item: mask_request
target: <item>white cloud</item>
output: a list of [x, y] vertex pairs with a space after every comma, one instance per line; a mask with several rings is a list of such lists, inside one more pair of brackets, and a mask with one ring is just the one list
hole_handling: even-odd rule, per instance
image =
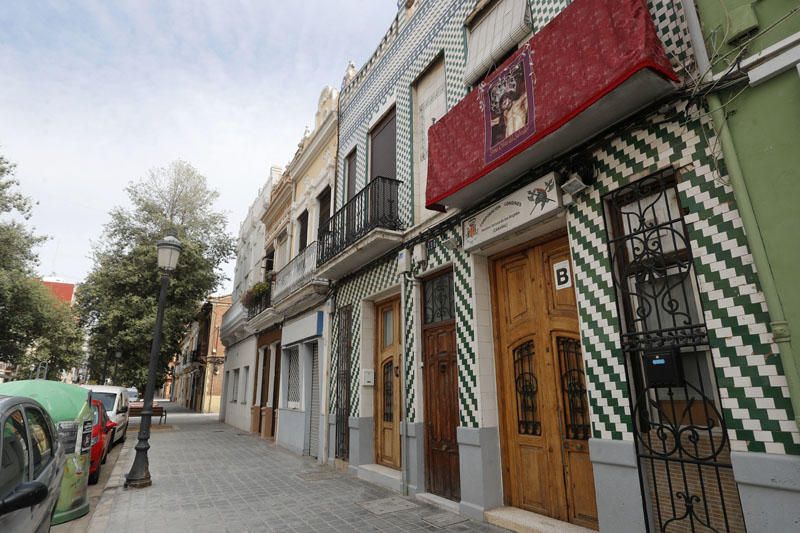
[[179, 158], [192, 162], [221, 193], [218, 206], [229, 213], [229, 230], [235, 234], [271, 164], [285, 164], [293, 154], [305, 125], [312, 125], [318, 95], [324, 84], [339, 86], [348, 59], [364, 62], [392, 21], [396, 1], [275, 1], [267, 2], [144, 2], [10, 3], [0, 14], [0, 26], [8, 30], [0, 37], [0, 70], [5, 76], [0, 88], [0, 153], [19, 164], [17, 174], [25, 191], [39, 201], [32, 221], [39, 231], [53, 237], [41, 250], [41, 273], [80, 281], [90, 269], [90, 241], [99, 237], [108, 209], [125, 201], [123, 187], [149, 169]]

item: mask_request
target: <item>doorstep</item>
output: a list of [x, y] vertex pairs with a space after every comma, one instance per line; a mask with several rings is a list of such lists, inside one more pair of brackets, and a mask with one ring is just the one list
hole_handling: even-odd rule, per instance
[[455, 501], [430, 493], [424, 492], [415, 494], [415, 498], [449, 512], [459, 514], [459, 503]]
[[484, 518], [488, 523], [520, 533], [597, 533], [592, 530], [518, 508], [512, 507], [501, 507], [484, 512]]
[[365, 464], [355, 467], [358, 478], [370, 482], [397, 492], [402, 492], [402, 476], [401, 471], [377, 464]]

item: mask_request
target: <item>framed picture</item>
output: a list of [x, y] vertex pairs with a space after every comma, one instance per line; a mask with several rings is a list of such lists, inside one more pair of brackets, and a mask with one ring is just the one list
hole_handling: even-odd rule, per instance
[[487, 164], [507, 153], [525, 139], [529, 138], [535, 130], [533, 91], [530, 51], [526, 46], [514, 60], [492, 76], [482, 86], [482, 107], [484, 112], [485, 132], [485, 158]]

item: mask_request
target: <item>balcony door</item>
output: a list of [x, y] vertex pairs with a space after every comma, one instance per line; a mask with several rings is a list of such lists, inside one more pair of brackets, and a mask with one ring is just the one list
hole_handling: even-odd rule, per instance
[[376, 463], [392, 468], [400, 468], [400, 427], [401, 416], [400, 387], [401, 355], [402, 349], [400, 319], [400, 297], [380, 303], [376, 307], [377, 343], [375, 367], [375, 393]]

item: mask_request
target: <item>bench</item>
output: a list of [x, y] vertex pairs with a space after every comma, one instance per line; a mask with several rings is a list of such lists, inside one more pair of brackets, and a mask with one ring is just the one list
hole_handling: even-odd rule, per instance
[[[152, 408], [152, 417], [158, 417], [159, 421], [159, 424], [165, 423], [167, 419], [167, 411], [161, 406], [155, 403]], [[138, 403], [136, 404], [131, 403], [129, 406], [129, 417], [141, 417], [141, 413], [143, 409], [143, 404]]]

